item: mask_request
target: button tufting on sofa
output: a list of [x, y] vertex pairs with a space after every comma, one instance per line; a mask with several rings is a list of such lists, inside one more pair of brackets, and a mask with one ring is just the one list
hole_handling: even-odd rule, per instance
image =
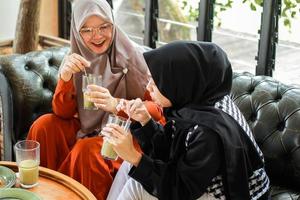
[[[243, 113], [253, 132], [254, 136], [264, 155], [266, 170], [270, 178], [272, 187], [272, 199], [277, 200], [293, 200], [300, 199], [300, 88], [285, 85], [277, 81], [270, 77], [260, 76], [255, 76], [249, 73], [234, 73], [231, 97]], [[51, 102], [57, 81], [57, 75], [59, 66], [69, 49], [67, 46], [62, 48], [52, 48], [41, 51], [32, 52], [24, 55], [13, 55], [0, 57], [0, 92], [3, 116], [1, 119], [2, 127], [1, 131], [4, 136], [5, 159], [9, 160], [13, 159], [12, 145], [17, 141], [26, 137], [29, 127], [36, 118], [43, 114], [51, 111]]]
[[24, 69], [28, 71], [29, 70], [31, 69], [29, 65], [27, 63], [24, 67]]
[[249, 119], [252, 123], [256, 121], [257, 119], [257, 113], [255, 112], [253, 112], [250, 117]]
[[[272, 188], [272, 199], [283, 199], [292, 200], [299, 198], [300, 184], [300, 96], [300, 89], [285, 85], [269, 77], [257, 76], [247, 73], [234, 75], [232, 90], [232, 97], [245, 116], [254, 134], [255, 138], [263, 153], [265, 158], [265, 163], [267, 172], [270, 177]], [[248, 93], [249, 89], [246, 85], [254, 86], [254, 91], [250, 94]]]
[[55, 62], [54, 59], [55, 58], [51, 58], [48, 60], [48, 64], [51, 68], [53, 66]]
[[[6, 127], [12, 122], [11, 128], [5, 127], [8, 133], [3, 134], [11, 134], [11, 144], [6, 139], [5, 141], [10, 147], [6, 147], [11, 149], [11, 145], [17, 141], [26, 137], [28, 130], [33, 121], [39, 116], [47, 112], [51, 112], [51, 102], [57, 81], [57, 75], [60, 63], [62, 62], [63, 58], [69, 50], [68, 46], [61, 48], [52, 48], [45, 50], [32, 52], [22, 55], [17, 54], [0, 57], [0, 72], [5, 78], [2, 77], [2, 83], [6, 82], [11, 92], [12, 100], [8, 101], [9, 98], [4, 93], [5, 88], [1, 88], [2, 107], [11, 107], [13, 110], [10, 118], [6, 117], [10, 115], [4, 112], [3, 114], [6, 121], [2, 122]], [[10, 151], [5, 151], [5, 158], [8, 160], [13, 159], [11, 154], [12, 150]]]

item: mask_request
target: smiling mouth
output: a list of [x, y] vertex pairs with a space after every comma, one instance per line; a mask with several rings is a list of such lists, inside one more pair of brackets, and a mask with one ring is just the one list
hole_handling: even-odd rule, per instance
[[103, 45], [105, 42], [105, 40], [97, 42], [92, 42], [92, 44], [98, 47]]

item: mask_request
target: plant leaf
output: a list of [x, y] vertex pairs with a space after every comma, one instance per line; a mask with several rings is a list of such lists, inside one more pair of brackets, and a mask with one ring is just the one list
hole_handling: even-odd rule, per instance
[[256, 6], [252, 3], [251, 2], [250, 7], [252, 11], [256, 11]]
[[291, 23], [289, 19], [284, 19], [284, 25], [289, 28], [291, 28]]

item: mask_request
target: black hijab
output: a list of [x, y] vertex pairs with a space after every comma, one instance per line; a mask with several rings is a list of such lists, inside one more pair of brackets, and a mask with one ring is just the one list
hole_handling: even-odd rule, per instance
[[171, 101], [174, 108], [178, 109], [184, 107], [194, 107], [212, 105], [230, 92], [232, 81], [232, 70], [226, 54], [222, 49], [213, 43], [203, 42], [189, 42], [180, 41], [176, 42], [173, 42], [152, 51], [144, 53], [144, 57], [149, 68], [153, 78], [161, 93]]
[[[224, 154], [224, 164], [222, 174], [226, 197], [233, 200], [250, 199], [248, 179], [253, 173], [254, 169], [258, 169], [263, 166], [262, 162], [253, 144], [235, 120], [230, 116], [219, 109], [214, 107], [215, 103], [230, 93], [232, 82], [232, 71], [230, 63], [225, 52], [215, 44], [207, 42], [193, 41], [194, 42], [177, 41], [166, 45], [157, 49], [144, 53], [144, 57], [151, 73], [154, 81], [161, 93], [171, 101], [172, 107], [165, 110], [165, 115], [168, 120], [174, 120], [180, 124], [181, 130], [177, 129], [174, 140], [172, 149], [170, 155], [170, 161], [169, 170], [175, 169], [177, 160], [186, 150], [184, 144], [187, 132], [183, 129], [196, 125], [207, 127], [217, 133], [222, 142], [222, 147]], [[162, 188], [158, 195], [160, 199], [169, 199], [167, 191], [168, 189], [168, 183], [173, 177], [164, 177], [165, 187]], [[196, 192], [195, 196], [201, 195]]]

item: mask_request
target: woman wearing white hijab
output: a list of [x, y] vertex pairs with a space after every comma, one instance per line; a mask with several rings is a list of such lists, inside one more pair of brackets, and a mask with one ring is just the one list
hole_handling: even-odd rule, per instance
[[[147, 66], [144, 59], [140, 48], [129, 39], [118, 27], [114, 22], [111, 8], [105, 0], [86, 0], [82, 1], [76, 1], [74, 5], [71, 23], [71, 52], [64, 60], [59, 71], [59, 79], [53, 99], [52, 104], [54, 114], [47, 114], [42, 116], [34, 122], [29, 132], [27, 139], [40, 141], [41, 147], [41, 166], [47, 167], [61, 172], [75, 179], [84, 185], [99, 199], [105, 199], [111, 184], [114, 176], [122, 161], [108, 161], [103, 159], [100, 154], [100, 151], [103, 141], [101, 137], [91, 137], [97, 135], [103, 124], [106, 120], [109, 113], [117, 113], [116, 107], [120, 98], [128, 99], [139, 98], [143, 98], [149, 78]], [[83, 97], [81, 87], [82, 76], [85, 72], [103, 76], [103, 87], [94, 85], [90, 94], [91, 99], [99, 109], [95, 111], [83, 110]], [[161, 111], [154, 103], [147, 102], [147, 106], [153, 115], [154, 119], [159, 120], [164, 118]]]

